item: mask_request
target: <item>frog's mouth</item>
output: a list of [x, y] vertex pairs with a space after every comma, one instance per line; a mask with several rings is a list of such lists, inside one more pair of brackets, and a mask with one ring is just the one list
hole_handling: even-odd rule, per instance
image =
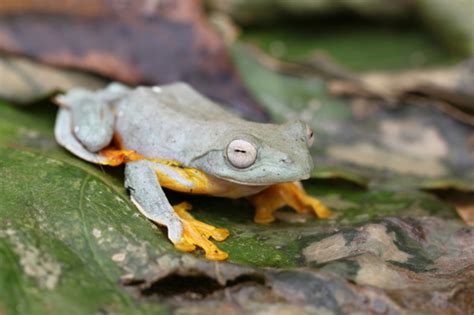
[[260, 176], [256, 176], [250, 181], [246, 181], [240, 180], [233, 178], [229, 178], [224, 176], [214, 175], [216, 177], [222, 180], [233, 183], [242, 185], [251, 186], [268, 186], [281, 183], [298, 181], [303, 180], [309, 179], [312, 174], [308, 173], [297, 177], [292, 177], [290, 178], [281, 176], [281, 181], [278, 177], [274, 177], [270, 180], [267, 180], [268, 175]]

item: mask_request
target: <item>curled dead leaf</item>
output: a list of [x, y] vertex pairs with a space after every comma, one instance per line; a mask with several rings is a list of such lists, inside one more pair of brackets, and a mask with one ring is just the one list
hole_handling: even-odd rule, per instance
[[0, 84], [0, 97], [4, 99], [12, 100], [19, 104], [29, 103], [48, 96], [56, 92], [66, 90], [75, 87], [81, 87], [94, 90], [104, 87], [108, 83], [104, 80], [86, 73], [65, 69], [60, 69], [34, 62], [28, 59], [4, 55], [0, 55], [0, 76], [2, 79], [2, 84]]
[[452, 117], [466, 124], [474, 125], [474, 60], [470, 59], [456, 66], [434, 69], [426, 69], [408, 70], [393, 72], [373, 72], [360, 75], [354, 80], [333, 80], [329, 82], [328, 87], [330, 92], [335, 95], [346, 95], [367, 98], [379, 98], [393, 104], [401, 100], [411, 103], [425, 104], [438, 108]]

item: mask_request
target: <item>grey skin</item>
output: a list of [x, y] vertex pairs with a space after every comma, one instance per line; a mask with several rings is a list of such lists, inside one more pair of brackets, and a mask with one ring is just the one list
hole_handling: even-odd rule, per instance
[[[312, 160], [309, 149], [312, 134], [306, 124], [300, 121], [294, 121], [282, 125], [257, 123], [246, 121], [226, 111], [216, 104], [201, 95], [185, 83], [178, 83], [157, 87], [140, 87], [132, 89], [114, 82], [105, 89], [94, 92], [76, 88], [56, 98], [60, 106], [55, 127], [55, 136], [58, 142], [72, 153], [85, 160], [95, 163], [103, 164], [107, 160], [97, 152], [109, 145], [115, 133], [120, 136], [123, 147], [150, 158], [176, 161], [187, 167], [198, 169], [213, 177], [242, 186], [242, 195], [232, 197], [244, 197], [262, 190], [272, 184], [295, 181], [308, 178], [313, 167]], [[125, 171], [125, 185], [129, 191], [133, 202], [144, 215], [151, 220], [167, 227], [170, 240], [176, 244], [182, 237], [182, 225], [180, 219], [174, 212], [161, 187], [155, 171], [164, 165], [144, 160], [127, 163]], [[256, 147], [256, 159], [249, 167], [235, 167], [231, 162], [226, 151], [230, 142], [237, 139], [244, 140]]]

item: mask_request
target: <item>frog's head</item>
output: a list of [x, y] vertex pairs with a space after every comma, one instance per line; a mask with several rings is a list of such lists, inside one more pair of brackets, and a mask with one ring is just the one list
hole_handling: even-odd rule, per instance
[[210, 175], [229, 181], [247, 185], [269, 185], [277, 183], [294, 181], [309, 178], [313, 165], [309, 149], [313, 141], [313, 133], [307, 124], [300, 121], [294, 121], [282, 125], [250, 123], [240, 124], [234, 128], [225, 128], [210, 149], [193, 161], [193, 165]]

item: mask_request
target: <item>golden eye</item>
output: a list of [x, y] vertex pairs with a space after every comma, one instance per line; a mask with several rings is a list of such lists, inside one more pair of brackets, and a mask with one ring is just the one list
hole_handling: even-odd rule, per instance
[[231, 141], [227, 147], [226, 152], [227, 157], [230, 163], [234, 166], [238, 168], [246, 168], [250, 166], [255, 162], [257, 155], [257, 150], [255, 146], [249, 142], [241, 139], [238, 139]]
[[308, 147], [311, 147], [314, 141], [314, 134], [311, 128], [307, 125], [306, 128], [306, 139]]

